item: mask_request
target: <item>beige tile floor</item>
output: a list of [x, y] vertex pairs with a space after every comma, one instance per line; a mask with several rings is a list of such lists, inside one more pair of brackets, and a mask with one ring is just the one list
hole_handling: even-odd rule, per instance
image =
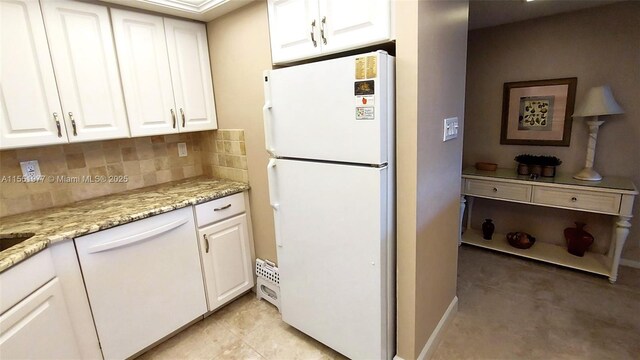
[[460, 249], [458, 283], [459, 308], [457, 315], [445, 334], [433, 358], [438, 360], [461, 359], [616, 359], [640, 359], [640, 270], [622, 267], [617, 284], [611, 285], [606, 278], [463, 245]]
[[254, 293], [249, 292], [210, 316], [192, 325], [183, 331], [140, 356], [138, 359], [211, 359], [219, 360], [226, 359], [268, 360], [293, 359], [318, 360], [345, 359], [344, 357], [327, 347], [281, 321], [280, 315], [275, 307], [263, 300], [258, 301]]
[[[438, 360], [475, 359], [545, 359], [606, 360], [640, 359], [640, 270], [622, 267], [617, 285], [611, 285], [605, 278], [462, 245], [460, 249], [458, 283], [459, 310], [432, 358]], [[282, 322], [276, 309], [264, 301], [256, 301], [254, 293], [248, 293], [216, 313], [197, 323], [142, 355], [139, 359], [269, 359], [278, 360], [301, 359], [305, 360], [344, 359], [339, 354]]]

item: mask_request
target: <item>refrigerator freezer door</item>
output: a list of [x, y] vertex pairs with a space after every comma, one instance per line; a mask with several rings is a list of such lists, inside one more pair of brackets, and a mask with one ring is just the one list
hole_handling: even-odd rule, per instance
[[307, 64], [265, 72], [264, 80], [265, 90], [265, 130], [268, 150], [278, 157], [299, 158], [369, 164], [381, 164], [389, 161], [388, 150], [392, 143], [393, 118], [389, 113], [392, 100], [393, 89], [389, 88], [392, 83], [389, 74], [394, 59], [382, 51], [366, 54]]
[[269, 175], [271, 204], [278, 204], [274, 207], [279, 261], [282, 319], [286, 322], [350, 358], [359, 359], [387, 359], [387, 316], [388, 306], [386, 294], [393, 289], [387, 289], [387, 245], [390, 237], [387, 210], [387, 168], [381, 168], [278, 159], [272, 159]]

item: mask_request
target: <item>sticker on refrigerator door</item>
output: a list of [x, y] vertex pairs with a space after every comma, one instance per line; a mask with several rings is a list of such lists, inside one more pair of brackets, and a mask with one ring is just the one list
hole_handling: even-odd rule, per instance
[[374, 120], [375, 118], [375, 108], [373, 107], [356, 107], [356, 120]]
[[358, 95], [354, 98], [356, 98], [356, 107], [371, 107], [375, 106], [375, 96], [373, 95]]
[[375, 56], [368, 56], [366, 62], [366, 79], [376, 78], [377, 74], [377, 57]]
[[369, 80], [365, 81], [356, 81], [354, 85], [354, 95], [358, 96], [359, 95], [374, 95], [374, 80]]
[[355, 59], [355, 78], [359, 80], [361, 79], [365, 79], [366, 73], [366, 58], [364, 57], [360, 57]]

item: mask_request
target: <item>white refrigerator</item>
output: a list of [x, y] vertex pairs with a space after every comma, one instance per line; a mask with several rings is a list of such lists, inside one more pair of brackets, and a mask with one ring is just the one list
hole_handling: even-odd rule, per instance
[[274, 216], [280, 283], [282, 320], [346, 356], [355, 359], [391, 359], [395, 354], [395, 178], [394, 88], [395, 58], [382, 51], [370, 53], [268, 71], [264, 75], [265, 104], [264, 111], [266, 147], [271, 156], [268, 167], [269, 193]]

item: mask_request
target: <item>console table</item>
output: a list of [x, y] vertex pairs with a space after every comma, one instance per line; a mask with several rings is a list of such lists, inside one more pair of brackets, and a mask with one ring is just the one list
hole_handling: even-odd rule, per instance
[[[481, 171], [471, 167], [463, 170], [462, 175], [461, 208], [460, 225], [462, 234], [459, 242], [576, 269], [607, 276], [612, 284], [616, 281], [621, 252], [629, 232], [634, 199], [638, 191], [630, 179], [618, 177], [606, 177], [597, 182], [576, 180], [569, 175], [559, 174], [552, 178], [540, 177], [532, 181], [528, 176], [519, 176], [514, 169], [498, 169], [494, 171]], [[531, 248], [525, 250], [514, 248], [507, 242], [505, 234], [494, 234], [492, 241], [483, 239], [481, 231], [471, 228], [471, 215], [474, 197], [505, 201], [610, 215], [614, 217], [611, 244], [606, 255], [588, 252], [581, 258], [568, 253], [566, 247], [537, 241]], [[463, 227], [462, 219], [466, 207], [468, 213], [466, 227]]]

